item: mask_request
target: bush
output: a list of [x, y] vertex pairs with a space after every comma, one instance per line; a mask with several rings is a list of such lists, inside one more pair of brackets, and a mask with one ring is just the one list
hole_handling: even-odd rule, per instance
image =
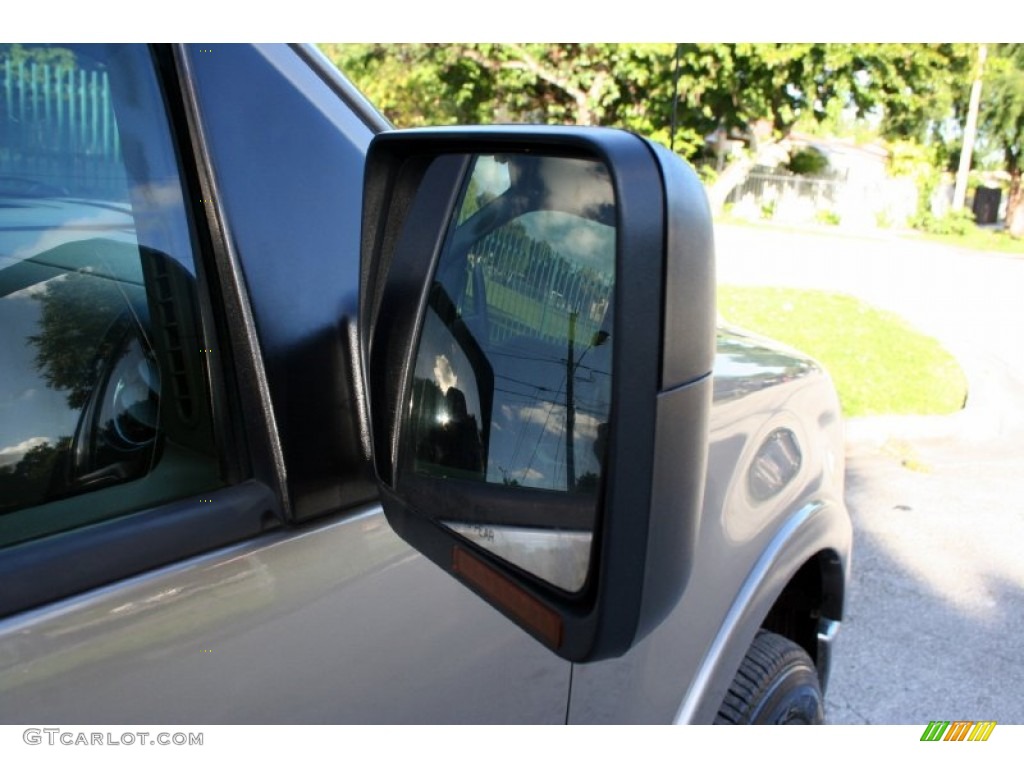
[[839, 213], [833, 210], [828, 209], [824, 209], [816, 212], [815, 216], [818, 222], [824, 224], [832, 226], [838, 226], [841, 222], [841, 217]]
[[702, 183], [706, 186], [710, 186], [716, 182], [720, 174], [717, 169], [710, 163], [705, 163], [698, 165], [695, 169]]
[[799, 150], [791, 156], [787, 167], [793, 173], [799, 175], [809, 175], [814, 176], [823, 174], [827, 170], [829, 163], [827, 157], [817, 150], [811, 147], [807, 147]]
[[939, 218], [929, 212], [919, 213], [911, 223], [913, 227], [929, 234], [963, 236], [969, 234], [975, 227], [974, 214], [970, 211], [965, 209], [957, 212], [952, 211]]

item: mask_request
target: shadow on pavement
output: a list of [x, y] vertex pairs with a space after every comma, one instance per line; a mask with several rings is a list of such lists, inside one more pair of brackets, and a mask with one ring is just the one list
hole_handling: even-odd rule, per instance
[[852, 580], [828, 695], [828, 720], [837, 724], [926, 724], [931, 720], [995, 720], [1001, 723], [1024, 723], [1024, 666], [1020, 659], [1024, 641], [1024, 559], [1020, 555], [1024, 532], [1024, 491], [1024, 448], [1017, 442], [968, 446], [950, 441], [930, 441], [890, 450], [858, 445], [848, 446], [846, 498], [855, 530]]

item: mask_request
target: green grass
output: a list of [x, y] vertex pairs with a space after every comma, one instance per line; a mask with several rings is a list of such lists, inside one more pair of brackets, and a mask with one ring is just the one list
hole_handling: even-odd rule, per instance
[[998, 231], [980, 228], [972, 226], [965, 235], [943, 235], [918, 232], [909, 233], [907, 236], [944, 244], [956, 247], [982, 251], [1006, 253], [1024, 255], [1024, 239], [1011, 237], [1006, 231]]
[[[555, 306], [551, 300], [545, 303], [486, 278], [486, 294], [488, 298], [490, 320], [495, 323], [510, 322], [513, 334], [526, 332], [530, 335], [545, 336], [561, 340], [568, 339], [569, 311], [565, 306]], [[584, 314], [578, 315], [576, 329], [577, 339], [590, 339], [599, 329], [601, 324]]]
[[934, 339], [916, 331], [897, 315], [877, 309], [849, 296], [806, 290], [720, 286], [718, 296], [720, 313], [728, 322], [780, 341], [804, 352], [822, 363], [832, 376], [838, 391], [844, 414], [848, 417], [890, 414], [949, 414], [962, 408], [966, 395], [966, 379], [957, 361]]
[[896, 235], [915, 240], [923, 240], [960, 248], [989, 252], [997, 252], [1024, 256], [1024, 239], [1011, 237], [1005, 230], [994, 230], [971, 226], [965, 235], [947, 235], [933, 234], [911, 229], [897, 231], [885, 228], [872, 232], [845, 231], [825, 226], [821, 223], [813, 224], [797, 224], [777, 222], [770, 220], [751, 220], [729, 214], [723, 213], [715, 216], [715, 223], [722, 225], [770, 229], [775, 231], [808, 234], [819, 234], [824, 237], [865, 238], [875, 239], [880, 236]]

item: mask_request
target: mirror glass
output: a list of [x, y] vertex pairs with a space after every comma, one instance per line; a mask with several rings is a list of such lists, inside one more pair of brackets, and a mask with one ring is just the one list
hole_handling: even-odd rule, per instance
[[614, 193], [605, 165], [596, 160], [526, 155], [475, 156], [430, 289], [416, 357], [401, 449], [405, 480], [454, 501], [426, 511], [454, 531], [504, 559], [565, 590], [575, 592], [584, 586], [599, 503], [611, 405], [612, 319], [616, 238]]

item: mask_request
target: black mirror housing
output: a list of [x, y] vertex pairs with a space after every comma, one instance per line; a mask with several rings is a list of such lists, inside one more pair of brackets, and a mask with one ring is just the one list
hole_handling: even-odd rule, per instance
[[[691, 568], [703, 496], [715, 337], [714, 274], [712, 224], [703, 188], [690, 167], [667, 150], [634, 135], [616, 130], [551, 127], [487, 127], [396, 131], [379, 134], [371, 145], [366, 166], [362, 245], [360, 332], [374, 466], [386, 516], [398, 534], [566, 660], [584, 662], [621, 655], [656, 627], [679, 601]], [[442, 523], [463, 508], [510, 510], [545, 507], [544, 490], [442, 479], [428, 483], [426, 493], [409, 493], [402, 443], [408, 440], [403, 421], [410, 402], [416, 355], [441, 254], [451, 244], [474, 157], [584, 159], [605, 169], [614, 198], [615, 277], [610, 328], [591, 334], [594, 349], [611, 339], [611, 406], [600, 429], [603, 460], [585, 579], [579, 589], [559, 587]], [[514, 184], [518, 169], [531, 164], [513, 161], [508, 168]], [[568, 362], [574, 361], [570, 339]]]

